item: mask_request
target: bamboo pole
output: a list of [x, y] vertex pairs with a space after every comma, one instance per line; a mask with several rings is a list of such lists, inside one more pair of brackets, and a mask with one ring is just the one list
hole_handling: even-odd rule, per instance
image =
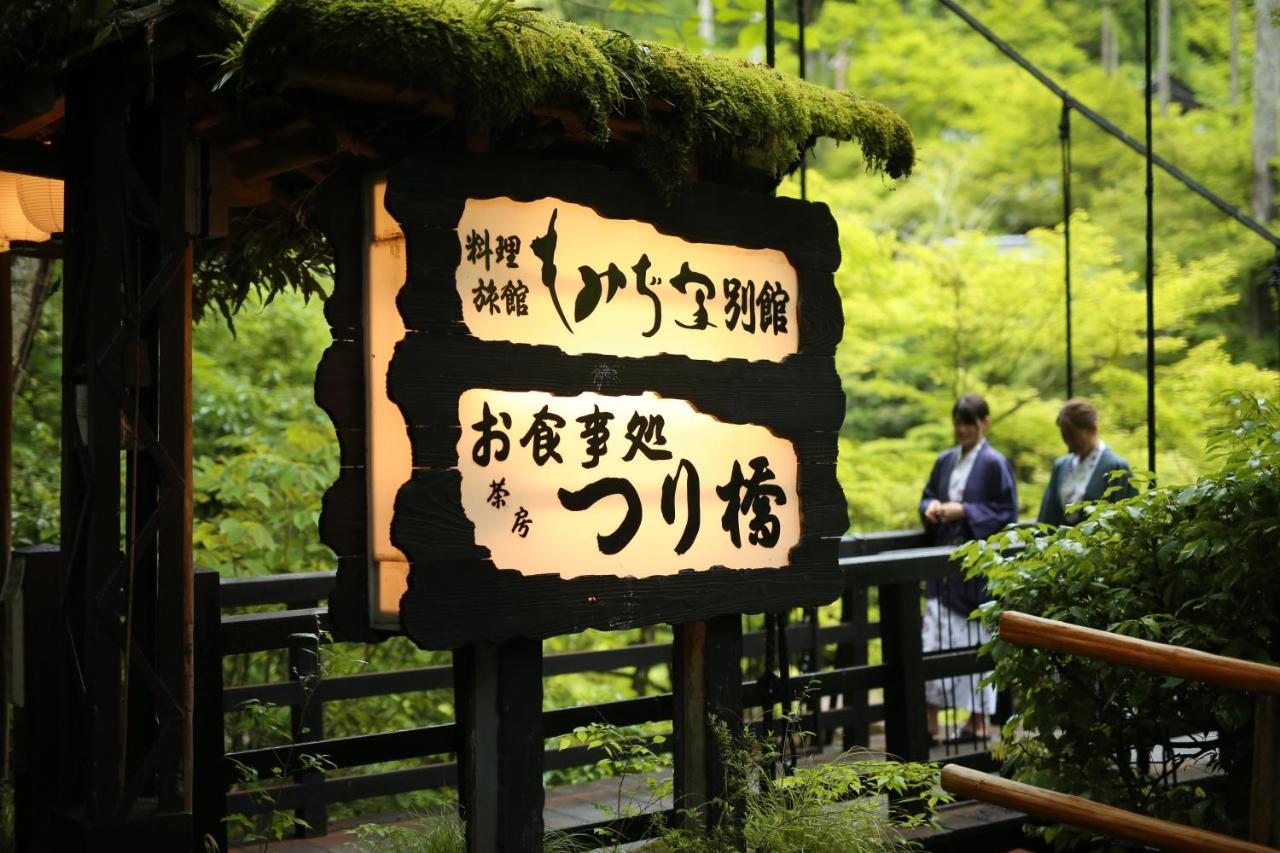
[[1169, 850], [1197, 853], [1208, 850], [1262, 853], [1273, 848], [1225, 835], [1132, 813], [1080, 797], [1049, 791], [956, 765], [947, 765], [942, 770], [942, 788], [959, 796], [999, 805], [1032, 815], [1096, 831], [1107, 835]]
[[1280, 694], [1280, 667], [1273, 666], [1125, 636], [1012, 611], [1001, 613], [999, 638], [1012, 644], [1069, 653], [1133, 667], [1158, 674], [1182, 677], [1221, 687], [1271, 694]]

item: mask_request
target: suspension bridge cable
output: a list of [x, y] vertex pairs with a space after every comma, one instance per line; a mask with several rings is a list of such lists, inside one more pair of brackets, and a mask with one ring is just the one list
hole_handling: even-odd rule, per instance
[[1071, 269], [1071, 218], [1072, 214], [1071, 177], [1071, 139], [1070, 126], [1071, 104], [1064, 99], [1059, 127], [1062, 168], [1064, 242], [1064, 271], [1066, 343], [1066, 394], [1069, 399], [1074, 397], [1073, 369], [1072, 292]]
[[[1100, 114], [1071, 95], [1057, 83], [953, 0], [938, 0], [942, 5], [955, 14], [1058, 97], [1090, 121], [1144, 157], [1149, 154], [1148, 148]], [[1232, 205], [1176, 167], [1159, 156], [1151, 155], [1152, 162], [1185, 186], [1215, 206], [1221, 211], [1280, 249], [1280, 237], [1255, 220]]]
[[1152, 110], [1153, 83], [1152, 72], [1152, 39], [1151, 0], [1144, 0], [1145, 48], [1145, 73], [1146, 81], [1145, 104], [1146, 166], [1145, 182], [1146, 206], [1146, 335], [1148, 470], [1154, 474], [1156, 470], [1156, 435], [1154, 313], [1154, 285], [1155, 271], [1154, 248], [1154, 188], [1152, 142], [1153, 133]]

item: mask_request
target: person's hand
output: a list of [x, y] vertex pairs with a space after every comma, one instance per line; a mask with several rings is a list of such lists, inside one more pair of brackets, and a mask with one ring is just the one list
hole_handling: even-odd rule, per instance
[[928, 524], [938, 524], [943, 520], [941, 511], [943, 506], [941, 502], [935, 499], [930, 501], [926, 507], [924, 513], [925, 519]]
[[939, 505], [938, 511], [938, 515], [941, 521], [948, 522], [958, 521], [966, 516], [965, 510], [963, 504], [958, 502], [949, 502]]

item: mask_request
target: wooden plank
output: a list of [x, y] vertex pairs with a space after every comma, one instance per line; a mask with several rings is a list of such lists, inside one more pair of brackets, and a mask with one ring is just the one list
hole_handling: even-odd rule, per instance
[[[555, 347], [483, 341], [471, 336], [410, 332], [397, 346], [387, 375], [390, 398], [402, 407], [410, 426], [458, 426], [457, 398], [464, 389], [475, 387], [514, 391], [537, 390], [572, 396], [591, 390], [612, 395], [638, 395], [648, 391], [691, 402], [699, 411], [729, 423], [766, 425], [784, 439], [815, 432], [834, 434], [845, 417], [843, 393], [829, 356], [792, 355], [780, 363], [752, 362], [740, 359], [706, 362], [672, 354], [641, 358], [595, 355], [588, 358], [566, 355]], [[835, 442], [833, 437], [827, 462], [834, 462]], [[602, 388], [600, 376], [610, 377]]]
[[386, 796], [444, 787], [457, 783], [457, 765], [451, 762], [412, 768], [333, 778], [304, 785], [284, 785], [272, 786], [253, 792], [236, 792], [227, 796], [227, 813], [256, 814], [277, 810], [297, 809], [311, 802], [322, 804], [344, 803], [365, 798]]
[[220, 607], [228, 608], [275, 604], [282, 604], [288, 601], [309, 600], [325, 600], [335, 583], [336, 571], [247, 577], [222, 578], [220, 582]]
[[840, 558], [839, 565], [849, 578], [849, 583], [864, 586], [878, 586], [914, 580], [921, 581], [958, 575], [961, 567], [951, 561], [952, 546], [934, 546], [930, 547], [880, 553], [864, 556]]
[[309, 608], [303, 610], [257, 613], [229, 616], [222, 619], [220, 634], [220, 646], [224, 655], [288, 648], [293, 634], [323, 633], [329, 630], [328, 610], [324, 608]]
[[299, 765], [301, 754], [321, 755], [336, 768], [347, 768], [423, 756], [438, 755], [458, 751], [458, 728], [453, 724], [439, 724], [419, 728], [331, 739], [310, 743], [303, 741], [296, 745], [257, 748], [228, 753], [224, 771], [226, 780], [230, 783], [239, 779], [233, 760], [259, 772], [259, 778], [270, 778], [278, 768], [285, 775], [293, 774]]
[[1247, 690], [1275, 695], [1280, 693], [1280, 667], [1125, 636], [1012, 611], [1001, 613], [999, 637], [1008, 643], [1075, 654], [1164, 675], [1171, 675], [1230, 689]]
[[1224, 835], [1139, 815], [1080, 797], [1049, 791], [958, 766], [945, 766], [942, 771], [942, 787], [956, 795], [999, 805], [1039, 817], [1070, 824], [1110, 836], [1164, 849], [1194, 853], [1206, 850], [1260, 853], [1274, 848]]

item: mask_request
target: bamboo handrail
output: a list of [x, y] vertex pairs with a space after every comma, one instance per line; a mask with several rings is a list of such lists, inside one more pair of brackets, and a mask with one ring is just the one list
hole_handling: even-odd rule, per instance
[[956, 765], [947, 765], [941, 771], [942, 788], [959, 796], [999, 805], [1032, 815], [1096, 831], [1108, 835], [1158, 847], [1162, 849], [1198, 853], [1209, 850], [1259, 853], [1276, 849], [1238, 838], [1132, 813], [1077, 796], [1053, 792]]
[[1280, 695], [1280, 667], [1125, 636], [1013, 611], [1001, 613], [999, 638], [1012, 644], [1069, 653], [1133, 667], [1158, 674], [1187, 678], [1221, 687]]

